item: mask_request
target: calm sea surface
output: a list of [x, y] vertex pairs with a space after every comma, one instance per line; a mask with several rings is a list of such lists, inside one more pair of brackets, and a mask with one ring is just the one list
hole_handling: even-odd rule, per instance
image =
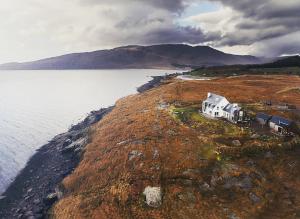
[[171, 73], [176, 71], [158, 70], [78, 70], [74, 71], [0, 71], [0, 194], [5, 190], [36, 150], [57, 134], [61, 133], [67, 130], [71, 124], [75, 124], [85, 117], [92, 110], [96, 110], [102, 107], [113, 105], [116, 100], [130, 94], [136, 93], [136, 88], [150, 80], [149, 76], [162, 75], [165, 73]]

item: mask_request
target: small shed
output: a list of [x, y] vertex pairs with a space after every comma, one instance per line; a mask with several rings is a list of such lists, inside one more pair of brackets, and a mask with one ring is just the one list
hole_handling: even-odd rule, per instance
[[256, 121], [262, 125], [267, 125], [270, 120], [271, 120], [272, 116], [264, 113], [257, 113], [256, 117]]
[[293, 130], [293, 122], [285, 118], [284, 118], [277, 116], [273, 116], [269, 122], [269, 125], [272, 130], [281, 134], [288, 134], [292, 132]]

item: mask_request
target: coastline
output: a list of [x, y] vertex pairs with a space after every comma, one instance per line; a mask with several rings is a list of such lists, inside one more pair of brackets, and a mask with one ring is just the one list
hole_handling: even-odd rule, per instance
[[66, 176], [71, 173], [80, 161], [80, 158], [85, 146], [88, 142], [88, 135], [89, 127], [102, 119], [102, 117], [111, 111], [113, 107], [109, 107], [92, 112], [80, 123], [71, 127], [67, 132], [57, 135], [50, 141], [39, 149], [30, 159], [23, 170], [18, 175], [14, 181], [2, 195], [3, 198], [0, 201], [0, 218], [44, 218], [47, 214], [48, 210], [59, 197], [59, 184], [63, 179]]
[[140, 93], [142, 93], [153, 88], [160, 86], [163, 82], [164, 81], [174, 78], [182, 74], [183, 73], [171, 73], [173, 74], [168, 74], [161, 76], [152, 76], [152, 80], [151, 80], [137, 88], [137, 91]]
[[[50, 141], [39, 149], [30, 159], [24, 168], [6, 190], [0, 197], [0, 218], [6, 219], [13, 218], [44, 218], [50, 215], [48, 211], [57, 200], [62, 196], [63, 192], [60, 184], [64, 178], [72, 172], [80, 162], [81, 156], [84, 151], [84, 147], [89, 143], [89, 130], [90, 126], [98, 122], [115, 107], [112, 106], [107, 108], [103, 108], [97, 111], [93, 111], [81, 122], [71, 127], [67, 132], [57, 135]], [[160, 85], [166, 80], [176, 77], [180, 74], [178, 73], [161, 76], [153, 76], [151, 80], [137, 88], [138, 93], [142, 93]]]

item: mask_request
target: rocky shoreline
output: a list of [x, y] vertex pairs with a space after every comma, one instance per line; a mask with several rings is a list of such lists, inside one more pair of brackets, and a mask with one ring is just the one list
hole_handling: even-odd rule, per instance
[[[89, 143], [89, 127], [99, 121], [114, 108], [109, 107], [92, 112], [80, 123], [71, 127], [67, 132], [56, 136], [48, 143], [40, 148], [37, 152], [29, 161], [26, 166], [19, 174], [14, 181], [0, 198], [0, 218], [7, 219], [21, 218], [30, 219], [47, 218], [49, 215], [49, 210], [54, 203], [63, 195], [63, 189], [60, 185], [63, 179], [73, 171], [80, 161], [81, 156], [84, 150], [85, 145]], [[158, 86], [162, 84], [164, 80], [167, 80], [172, 78], [178, 76], [178, 72], [174, 74], [159, 76], [154, 76], [152, 80], [138, 88], [137, 91], [141, 93]]]
[[29, 161], [24, 169], [20, 173], [15, 180], [9, 187], [3, 195], [0, 201], [0, 218], [6, 219], [21, 218], [44, 218], [47, 216], [48, 212], [47, 212], [52, 205], [59, 197], [61, 193], [59, 185], [63, 178], [72, 172], [79, 162], [85, 145], [88, 143], [88, 131], [90, 126], [102, 119], [102, 117], [111, 111], [113, 107], [110, 107], [91, 112], [85, 120], [76, 125], [72, 126], [68, 132], [56, 136], [47, 144], [41, 147], [33, 157]]
[[152, 76], [152, 80], [151, 80], [145, 84], [137, 88], [137, 91], [140, 93], [142, 93], [150, 89], [160, 86], [164, 81], [177, 77], [178, 75], [182, 75], [182, 73], [175, 73], [171, 74], [167, 74], [162, 76]]

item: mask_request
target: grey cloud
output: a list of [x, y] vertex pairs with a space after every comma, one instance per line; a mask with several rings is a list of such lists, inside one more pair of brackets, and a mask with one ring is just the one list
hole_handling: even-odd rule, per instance
[[109, 7], [114, 17], [115, 21], [113, 25], [113, 29], [102, 31], [104, 30], [98, 30], [98, 37], [102, 41], [113, 39], [121, 44], [123, 41], [123, 45], [134, 40], [136, 41], [132, 43], [143, 43], [147, 44], [156, 43], [180, 43], [184, 42], [189, 43], [202, 43], [207, 39], [200, 28], [186, 27], [182, 27], [175, 24], [175, 19], [179, 18], [181, 13], [183, 12], [188, 2], [191, 2], [195, 0], [192, 0], [144, 0], [80, 0], [79, 1], [86, 6], [97, 6], [100, 8], [104, 6]]
[[[216, 34], [204, 34], [200, 28], [185, 26], [181, 26], [176, 24], [175, 20], [182, 11], [185, 6], [184, 2], [179, 0], [165, 1], [152, 0], [148, 1], [141, 0], [136, 4], [130, 6], [132, 7], [122, 7], [121, 11], [127, 11], [118, 18], [113, 26], [114, 30], [109, 31], [105, 33], [101, 30], [98, 31], [98, 39], [101, 39], [101, 42], [114, 40], [120, 44], [126, 44], [130, 43], [137, 44], [144, 44], [175, 43], [184, 43], [197, 44], [206, 42], [209, 38], [214, 38]], [[133, 0], [129, 1], [123, 1], [122, 4], [125, 2], [137, 2], [137, 0]]]
[[229, 33], [219, 41], [215, 43], [215, 44], [219, 46], [223, 46], [228, 45], [226, 46], [243, 45], [250, 45], [256, 42], [268, 39], [270, 39], [283, 36], [290, 32], [291, 30], [286, 27], [282, 26], [270, 27], [266, 26], [261, 29], [257, 28], [250, 28], [246, 29], [246, 28], [237, 29], [235, 32]]
[[[289, 52], [300, 52], [298, 47], [287, 42], [282, 46], [272, 43], [269, 44], [268, 41], [273, 41], [277, 39], [284, 38], [284, 36], [290, 35], [300, 30], [300, 24], [299, 20], [300, 12], [300, 0], [287, 0], [283, 1], [279, 0], [267, 0], [263, 1], [259, 0], [245, 0], [241, 1], [231, 0], [210, 0], [214, 2], [220, 2], [224, 5], [234, 9], [239, 15], [234, 16], [227, 22], [236, 24], [234, 30], [225, 33], [220, 41], [214, 43], [214, 45], [219, 46], [255, 45], [259, 42], [264, 42], [267, 46], [272, 44], [273, 48], [270, 52], [278, 54], [286, 50]], [[260, 48], [266, 48], [261, 46], [260, 46]]]
[[155, 23], [159, 23], [161, 24], [165, 22], [165, 19], [163, 18], [144, 18], [146, 17], [139, 19], [135, 19], [137, 18], [131, 16], [124, 19], [116, 24], [115, 27], [118, 28], [124, 29], [133, 27], [142, 26]]
[[211, 0], [214, 1], [218, 1], [236, 10], [242, 14], [242, 17], [240, 18], [240, 22], [237, 26], [237, 28], [248, 29], [246, 28], [262, 30], [267, 27], [271, 27], [282, 26], [287, 27], [285, 31], [292, 32], [299, 30], [300, 26], [299, 18], [300, 10], [300, 0], [287, 0], [283, 1], [275, 0], [267, 0], [263, 1], [259, 0], [245, 0], [241, 1], [227, 0]]
[[[155, 28], [147, 28], [147, 25], [144, 26], [144, 30], [142, 27], [138, 32], [130, 27], [127, 28], [121, 24], [118, 25], [122, 25], [122, 29], [120, 28], [117, 30], [121, 31], [119, 36], [116, 37], [115, 31], [104, 32], [102, 29], [98, 31], [98, 38], [101, 42], [105, 41], [112, 40], [120, 45], [129, 44], [138, 44], [147, 45], [164, 43], [178, 43], [199, 44], [203, 43], [209, 40], [215, 39], [217, 36], [214, 34], [205, 35], [199, 28], [188, 27], [184, 27], [173, 24], [167, 25], [158, 26]], [[122, 31], [125, 31], [124, 35]]]
[[169, 43], [184, 43], [197, 44], [205, 42], [207, 39], [200, 29], [198, 29], [190, 27], [185, 27], [175, 26], [172, 28], [166, 28], [152, 31], [145, 35], [144, 36], [142, 42], [146, 44]]
[[257, 47], [256, 55], [265, 56], [270, 56], [271, 53], [274, 56], [279, 56], [285, 54], [300, 54], [300, 31], [280, 37], [255, 43], [256, 49]]
[[185, 6], [184, 2], [181, 0], [148, 0], [144, 0], [145, 3], [147, 4], [147, 3], [159, 8], [163, 8], [173, 12], [182, 12], [180, 11], [184, 10]]
[[101, 5], [105, 4], [114, 5], [120, 5], [127, 6], [131, 4], [143, 4], [147, 6], [151, 6], [155, 8], [158, 8], [167, 10], [171, 12], [174, 12], [179, 13], [183, 11], [186, 6], [186, 1], [180, 0], [121, 0], [123, 1], [117, 0], [80, 0], [80, 2], [84, 5], [91, 5], [89, 4], [96, 5]]
[[253, 19], [249, 19], [245, 20], [237, 25], [237, 28], [240, 29], [262, 29], [266, 27], [272, 27], [277, 25], [280, 23], [285, 24], [289, 24], [287, 25], [280, 25], [282, 26], [286, 26], [294, 28], [295, 26], [295, 28], [299, 27], [299, 20], [292, 17], [281, 17], [279, 18], [263, 19], [259, 20]]

